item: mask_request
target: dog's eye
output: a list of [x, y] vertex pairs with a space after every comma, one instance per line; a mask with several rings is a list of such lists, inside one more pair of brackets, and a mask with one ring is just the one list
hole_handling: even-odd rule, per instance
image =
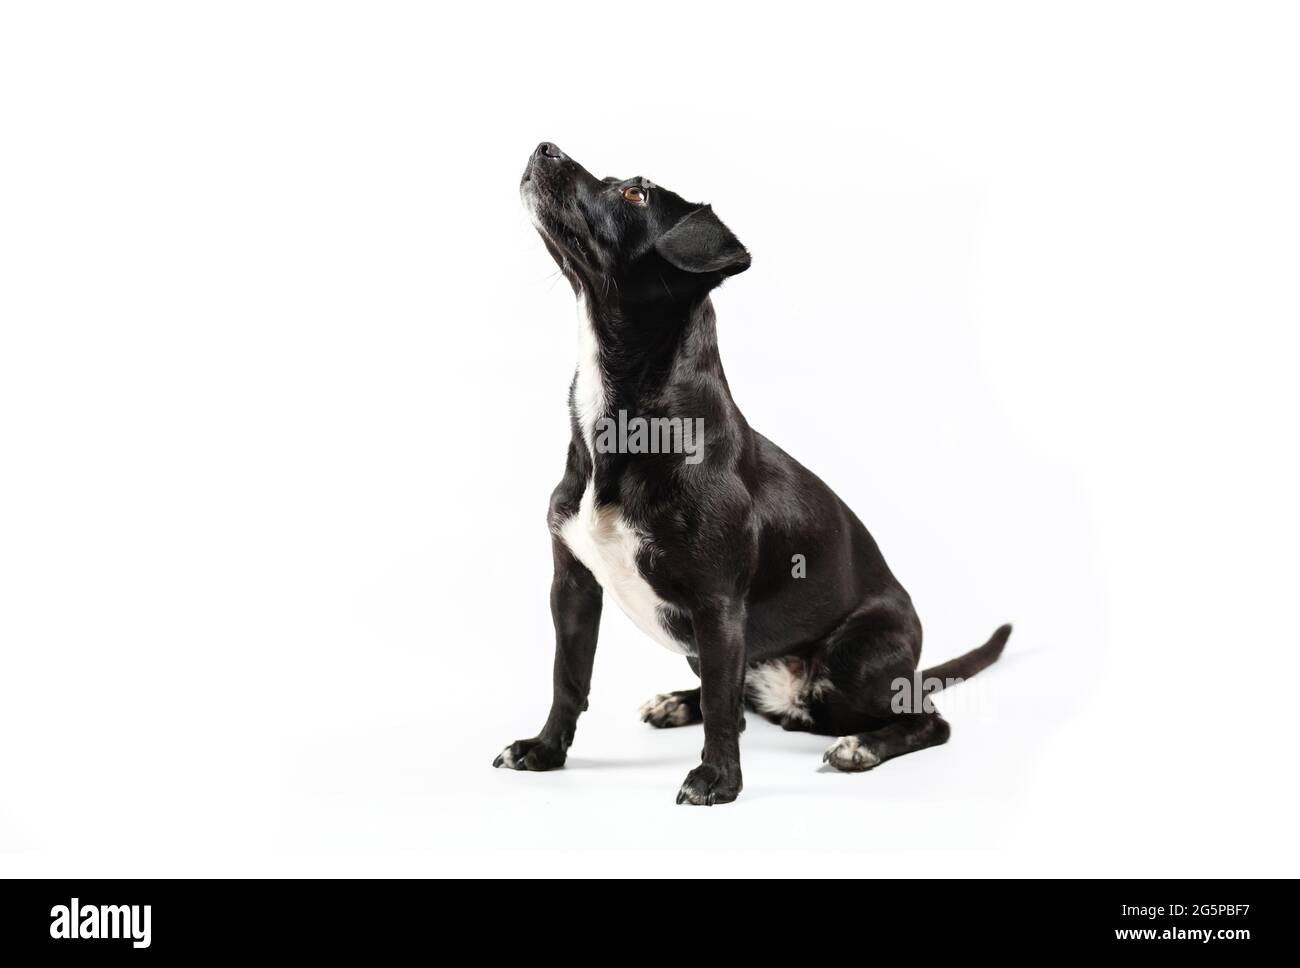
[[627, 201], [640, 204], [645, 202], [646, 197], [645, 193], [640, 187], [634, 186], [628, 186], [623, 191], [623, 196]]

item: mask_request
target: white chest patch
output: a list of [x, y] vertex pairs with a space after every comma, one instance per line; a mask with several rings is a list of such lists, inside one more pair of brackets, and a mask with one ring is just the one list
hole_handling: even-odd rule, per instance
[[[669, 609], [642, 576], [635, 561], [645, 539], [624, 520], [617, 508], [595, 508], [593, 483], [589, 480], [577, 512], [559, 526], [559, 535], [577, 559], [590, 570], [604, 590], [643, 632], [673, 652], [687, 654], [687, 647], [667, 631], [660, 618], [661, 610]], [[594, 454], [594, 430], [596, 421], [607, 414], [609, 405], [598, 341], [590, 315], [586, 296], [584, 292], [578, 299], [578, 356], [574, 398], [577, 420], [589, 451]]]
[[582, 497], [578, 512], [560, 524], [559, 535], [577, 559], [588, 568], [605, 591], [642, 631], [667, 648], [680, 654], [688, 654], [686, 646], [669, 633], [661, 621], [660, 612], [671, 607], [662, 601], [641, 575], [635, 559], [644, 540], [624, 519], [616, 508], [594, 508], [594, 487], [589, 483]]

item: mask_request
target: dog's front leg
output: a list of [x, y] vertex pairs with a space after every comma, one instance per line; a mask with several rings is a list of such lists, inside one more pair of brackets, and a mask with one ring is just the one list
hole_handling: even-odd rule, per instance
[[602, 607], [602, 589], [590, 571], [576, 559], [557, 536], [553, 541], [555, 569], [551, 590], [551, 605], [556, 641], [553, 675], [553, 701], [546, 723], [536, 738], [515, 741], [497, 756], [492, 765], [519, 770], [543, 771], [562, 767], [575, 734], [577, 719], [587, 706]]
[[743, 607], [731, 601], [693, 610], [692, 619], [701, 680], [701, 702], [705, 739], [701, 764], [689, 773], [677, 796], [677, 803], [709, 805], [734, 801], [743, 787], [739, 753], [745, 660]]

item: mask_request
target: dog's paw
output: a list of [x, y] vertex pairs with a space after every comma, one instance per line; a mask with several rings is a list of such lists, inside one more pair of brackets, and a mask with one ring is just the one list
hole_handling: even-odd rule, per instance
[[641, 721], [658, 728], [669, 728], [688, 725], [701, 720], [698, 704], [698, 691], [694, 690], [687, 694], [679, 693], [660, 694], [643, 704], [639, 711]]
[[838, 770], [846, 772], [859, 772], [868, 770], [881, 763], [881, 758], [865, 744], [859, 736], [849, 735], [838, 738], [824, 753], [823, 761]]
[[676, 800], [678, 804], [685, 803], [710, 806], [735, 801], [742, 788], [742, 780], [739, 764], [723, 767], [706, 764], [701, 764], [689, 773], [681, 787]]
[[493, 761], [493, 767], [525, 771], [545, 771], [563, 767], [567, 757], [566, 751], [538, 739], [526, 739], [514, 742], [503, 750]]

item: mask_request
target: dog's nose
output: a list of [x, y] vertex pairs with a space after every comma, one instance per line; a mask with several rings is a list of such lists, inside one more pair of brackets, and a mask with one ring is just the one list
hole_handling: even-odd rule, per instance
[[558, 160], [564, 157], [563, 152], [554, 144], [550, 142], [541, 142], [536, 150], [537, 157], [548, 158]]

